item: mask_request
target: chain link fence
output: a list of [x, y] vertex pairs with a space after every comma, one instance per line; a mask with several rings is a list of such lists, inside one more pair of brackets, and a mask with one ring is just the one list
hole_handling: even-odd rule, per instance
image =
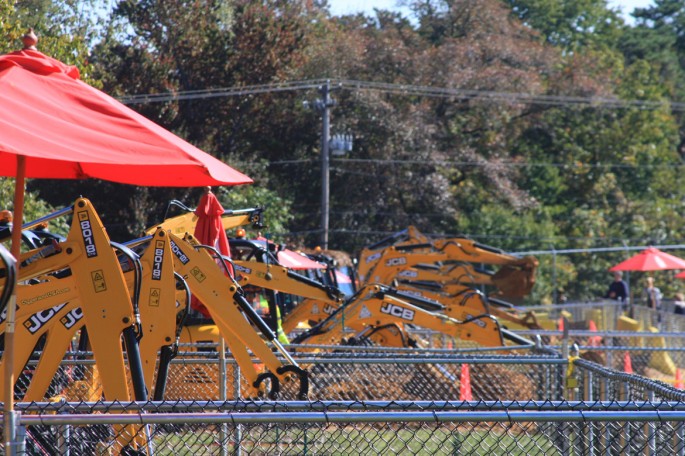
[[76, 405], [46, 404], [30, 404], [23, 407], [19, 422], [25, 434], [25, 454], [185, 454], [431, 454], [496, 455], [641, 454], [668, 455], [683, 454], [683, 426], [685, 422], [685, 404], [624, 401], [595, 402], [572, 401], [496, 401], [336, 402], [238, 402], [217, 403], [154, 403], [138, 404], [84, 403]]
[[[510, 354], [489, 350], [485, 352], [474, 349], [474, 353], [442, 349], [425, 350], [403, 349], [386, 350], [370, 347], [336, 347], [323, 347], [327, 351], [314, 353], [293, 353], [297, 364], [308, 371], [310, 387], [309, 398], [313, 400], [453, 400], [459, 398], [464, 366], [469, 366], [469, 377], [473, 397], [484, 400], [519, 399], [553, 399], [561, 397], [561, 387], [567, 361], [551, 351], [544, 351]], [[166, 388], [165, 400], [189, 401], [244, 399], [247, 388], [238, 366], [230, 356], [222, 358], [215, 352], [180, 352], [178, 357], [171, 362]], [[101, 394], [101, 384], [89, 353], [69, 353], [51, 384], [45, 399], [56, 398], [71, 402], [88, 400]], [[19, 400], [32, 379], [32, 361], [18, 381], [16, 392]], [[290, 400], [296, 399], [297, 385], [282, 384], [279, 399]]]
[[[451, 342], [434, 335], [418, 333], [439, 348], [402, 349], [362, 346], [311, 347], [309, 352], [295, 346], [288, 347], [298, 364], [310, 373], [310, 401], [293, 401], [297, 388], [284, 387], [278, 401], [247, 400], [239, 368], [230, 356], [223, 357], [206, 347], [183, 347], [170, 369], [165, 402], [121, 403], [83, 400], [98, 395], [100, 384], [89, 353], [68, 353], [43, 402], [17, 403], [17, 453], [42, 455], [67, 454], [418, 454], [622, 455], [627, 454], [669, 455], [684, 454], [685, 392], [674, 387], [674, 379], [646, 378], [654, 357], [668, 355], [676, 367], [680, 365], [684, 348], [678, 334], [623, 333], [605, 329], [595, 331], [572, 329], [565, 340], [561, 331], [519, 332], [539, 341], [535, 346], [491, 349], [468, 347], [445, 349]], [[33, 360], [20, 378], [16, 392], [19, 399], [31, 380]], [[626, 352], [632, 361], [631, 373], [625, 373]], [[572, 363], [563, 355], [574, 342], [579, 345], [570, 350]]]

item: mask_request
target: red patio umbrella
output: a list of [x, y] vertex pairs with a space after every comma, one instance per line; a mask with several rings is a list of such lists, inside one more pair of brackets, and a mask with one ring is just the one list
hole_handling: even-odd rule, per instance
[[[222, 224], [222, 216], [224, 209], [209, 186], [202, 197], [194, 213], [198, 218], [194, 233], [194, 237], [202, 244], [216, 248], [219, 253], [223, 256], [230, 257], [230, 253], [229, 242]], [[191, 299], [191, 307], [199, 311], [206, 317], [211, 316], [202, 303], [194, 296]], [[228, 262], [229, 272], [233, 275], [232, 265]]]
[[[18, 258], [22, 220], [25, 178], [53, 178], [74, 179], [95, 178], [122, 183], [147, 186], [196, 186], [249, 184], [251, 179], [195, 147], [100, 91], [79, 80], [79, 70], [75, 67], [66, 65], [37, 51], [35, 47], [37, 39], [31, 31], [24, 36], [24, 50], [0, 56], [0, 169], [0, 176], [16, 177], [12, 242], [12, 254]], [[8, 305], [5, 353], [7, 366], [12, 366], [15, 299]], [[12, 388], [6, 388], [4, 405], [6, 421], [13, 408]], [[13, 384], [12, 368], [5, 370], [6, 385]], [[5, 433], [11, 432], [6, 424]]]
[[685, 269], [685, 260], [675, 256], [671, 255], [653, 247], [649, 247], [636, 255], [610, 268], [609, 271], [650, 271], [680, 269]]

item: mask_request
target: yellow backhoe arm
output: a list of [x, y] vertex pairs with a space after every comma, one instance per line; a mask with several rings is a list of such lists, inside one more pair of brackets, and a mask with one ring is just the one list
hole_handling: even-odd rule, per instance
[[479, 315], [463, 321], [457, 320], [436, 312], [430, 312], [403, 299], [408, 297], [399, 294], [393, 289], [379, 285], [368, 285], [337, 312], [311, 330], [296, 339], [295, 343], [320, 344], [341, 343], [345, 328], [350, 328], [357, 332], [390, 324], [411, 324], [450, 335], [458, 339], [476, 342], [486, 347], [502, 347], [504, 343], [497, 321], [488, 315]]
[[[193, 234], [199, 217], [189, 208], [182, 206], [186, 213], [173, 217], [168, 218], [162, 222], [145, 230], [145, 234], [152, 235], [159, 228], [181, 237], [186, 233]], [[224, 230], [234, 229], [234, 228], [250, 224], [254, 226], [261, 226], [263, 208], [247, 208], [249, 209], [232, 210], [228, 210], [223, 213], [221, 218]]]
[[139, 304], [141, 319], [141, 330], [140, 351], [144, 377], [146, 385], [152, 386], [158, 364], [157, 382], [154, 388], [153, 400], [163, 400], [164, 391], [169, 363], [176, 353], [180, 331], [180, 324], [189, 304], [187, 296], [182, 302], [186, 304], [182, 308], [177, 301], [177, 294], [174, 261], [169, 240], [169, 233], [162, 229], [158, 229], [154, 234], [147, 247], [140, 259], [143, 271]]
[[[308, 386], [307, 373], [296, 364], [279, 343], [275, 335], [255, 312], [245, 299], [238, 285], [218, 267], [215, 259], [197, 241], [194, 237], [188, 234], [182, 239], [173, 234], [169, 234], [171, 249], [174, 259], [175, 270], [186, 280], [192, 292], [206, 307], [241, 368], [241, 372], [248, 381], [249, 395], [255, 397], [259, 395], [263, 382], [268, 379], [277, 384], [284, 381], [292, 374], [299, 376], [301, 382], [299, 396], [306, 397]], [[277, 348], [289, 361], [290, 365], [284, 365], [275, 355], [245, 317], [256, 325], [269, 342]], [[252, 364], [248, 349], [265, 365], [269, 372], [258, 374]]]
[[[36, 259], [19, 270], [20, 280], [25, 280], [49, 273], [69, 268], [76, 284], [80, 302], [85, 304], [82, 309], [85, 322], [88, 327], [97, 367], [103, 378], [103, 388], [108, 400], [116, 400], [127, 401], [131, 399], [128, 387], [127, 375], [121, 345], [121, 338], [124, 331], [133, 331], [133, 325], [136, 321], [133, 311], [131, 298], [116, 256], [111, 246], [105, 229], [90, 202], [84, 198], [78, 198], [73, 207], [73, 215], [71, 228], [65, 242], [59, 244], [60, 251], [52, 256]], [[32, 251], [22, 256], [21, 261], [24, 262], [36, 253]], [[138, 399], [146, 400], [144, 392]]]
[[325, 302], [342, 303], [344, 297], [340, 291], [332, 287], [328, 287], [290, 270], [282, 266], [253, 261], [233, 260], [237, 276], [236, 280], [241, 286], [250, 285]]
[[298, 304], [283, 318], [282, 327], [286, 334], [290, 334], [293, 330], [297, 328], [300, 323], [306, 322], [312, 325], [318, 324], [336, 311], [342, 304], [342, 302], [324, 301], [313, 299], [304, 299]]
[[233, 261], [238, 283], [243, 286], [250, 285], [306, 298], [296, 305], [294, 309], [283, 317], [282, 325], [284, 331], [287, 335], [302, 322], [312, 321], [317, 323], [342, 305], [344, 298], [343, 294], [336, 288], [324, 285], [294, 272], [282, 266], [252, 261]]
[[440, 289], [428, 290], [410, 282], [402, 282], [397, 285], [397, 289], [409, 293], [415, 293], [426, 299], [438, 302], [445, 306], [444, 313], [449, 316], [458, 320], [466, 320], [475, 315], [489, 314], [502, 321], [506, 321], [532, 329], [543, 329], [538, 323], [537, 318], [531, 311], [522, 316], [518, 315], [502, 307], [513, 307], [511, 304], [492, 298], [494, 305], [490, 305], [490, 299], [477, 290], [471, 288], [464, 285], [452, 283], [444, 285]]
[[489, 271], [476, 268], [473, 264], [461, 262], [459, 263], [450, 263], [442, 265], [437, 265], [431, 264], [427, 265], [421, 264], [406, 269], [399, 272], [397, 276], [398, 280], [424, 281], [446, 283], [458, 283], [466, 285], [494, 285], [492, 279], [493, 273]]
[[410, 227], [406, 236], [394, 238], [396, 242], [386, 242], [370, 247], [361, 251], [358, 272], [362, 283], [381, 283], [388, 284], [401, 272], [422, 264], [453, 263], [469, 263], [498, 265], [502, 267], [489, 279], [497, 287], [503, 296], [518, 297], [528, 295], [535, 281], [535, 272], [539, 263], [532, 257], [517, 258], [500, 250], [477, 242], [467, 238], [458, 237], [429, 239], [419, 233], [414, 227]]
[[[401, 272], [422, 264], [469, 261], [496, 264], [503, 264], [501, 255], [478, 248], [471, 249], [476, 244], [464, 242], [460, 244], [451, 241], [449, 242], [441, 242], [427, 246], [419, 244], [400, 247], [390, 247], [381, 252], [370, 261], [359, 265], [360, 280], [364, 283], [377, 283], [390, 284]], [[507, 287], [510, 294], [514, 290], [517, 294], [529, 292], [534, 283], [534, 276], [538, 261], [531, 257], [521, 259], [510, 257], [507, 264], [502, 266], [506, 272], [502, 272], [499, 277], [496, 272], [492, 278], [492, 282], [498, 286]], [[478, 255], [471, 253], [476, 250], [482, 253]], [[430, 247], [434, 245], [438, 248]]]

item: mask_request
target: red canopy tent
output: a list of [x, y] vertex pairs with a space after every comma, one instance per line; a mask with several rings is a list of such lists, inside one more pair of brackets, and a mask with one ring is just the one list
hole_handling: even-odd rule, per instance
[[[0, 176], [16, 177], [12, 247], [12, 254], [18, 258], [24, 199], [25, 178], [50, 178], [73, 179], [95, 178], [133, 185], [186, 187], [195, 186], [249, 184], [251, 179], [178, 137], [100, 91], [79, 80], [79, 70], [75, 67], [66, 65], [37, 51], [35, 47], [37, 39], [32, 31], [24, 35], [24, 49], [0, 57]], [[5, 353], [5, 366], [12, 366], [15, 308], [14, 298], [8, 307]], [[5, 388], [5, 443], [11, 429], [8, 425], [13, 407], [12, 388]], [[13, 384], [12, 371], [5, 368], [5, 385]]]
[[685, 260], [670, 254], [664, 252], [654, 247], [649, 247], [636, 255], [616, 265], [609, 269], [611, 271], [651, 271], [662, 270], [685, 269]]
[[326, 266], [309, 258], [305, 255], [288, 249], [284, 249], [277, 252], [277, 258], [280, 265], [290, 269], [296, 270], [319, 269], [325, 269]]

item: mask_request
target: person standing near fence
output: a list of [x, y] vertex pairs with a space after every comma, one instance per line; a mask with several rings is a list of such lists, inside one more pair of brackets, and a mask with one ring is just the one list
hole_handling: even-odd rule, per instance
[[660, 324], [661, 320], [661, 301], [662, 295], [660, 289], [654, 285], [654, 277], [648, 276], [646, 280], [646, 286], [643, 292], [643, 298], [645, 301], [647, 307], [655, 312], [657, 318], [653, 318], [653, 322], [655, 319], [657, 324]]
[[614, 280], [610, 285], [608, 290], [604, 297], [604, 298], [608, 299], [612, 299], [620, 301], [624, 306], [628, 297], [628, 286], [626, 282], [622, 278], [622, 272], [620, 271], [613, 272]]

